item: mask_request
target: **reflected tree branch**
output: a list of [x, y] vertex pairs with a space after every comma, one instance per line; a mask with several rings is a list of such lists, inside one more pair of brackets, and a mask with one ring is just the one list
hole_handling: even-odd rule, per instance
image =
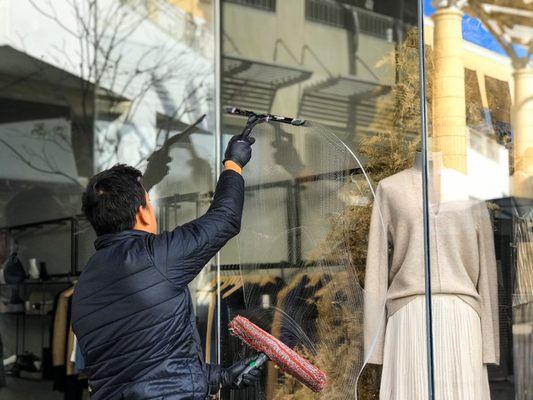
[[[29, 157], [24, 155], [20, 152], [8, 142], [1, 138], [0, 137], [0, 142], [9, 149], [10, 149], [13, 154], [21, 161], [26, 165], [32, 169], [38, 172], [51, 175], [58, 175], [63, 177], [74, 183], [78, 186], [81, 186], [77, 179], [65, 173], [59, 169], [48, 169], [42, 168], [32, 163]], [[48, 166], [50, 164], [47, 162]]]

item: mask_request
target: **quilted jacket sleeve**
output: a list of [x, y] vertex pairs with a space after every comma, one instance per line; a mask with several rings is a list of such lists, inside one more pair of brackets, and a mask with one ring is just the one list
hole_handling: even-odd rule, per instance
[[209, 387], [208, 391], [208, 395], [213, 395], [217, 393], [220, 389], [221, 377], [221, 373], [222, 369], [220, 365], [214, 364], [206, 364], [206, 372], [208, 385]]
[[178, 286], [183, 287], [189, 284], [207, 263], [230, 239], [238, 234], [240, 230], [243, 205], [244, 201], [244, 181], [241, 175], [234, 171], [226, 170], [220, 176], [215, 192], [214, 198], [210, 208], [202, 217], [176, 228], [172, 231], [163, 233], [152, 237], [150, 245], [153, 254], [155, 266], [172, 282]]

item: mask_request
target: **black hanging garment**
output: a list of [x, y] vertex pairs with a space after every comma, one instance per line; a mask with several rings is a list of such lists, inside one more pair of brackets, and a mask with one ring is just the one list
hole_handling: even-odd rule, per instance
[[4, 356], [3, 355], [3, 344], [1, 334], [0, 335], [0, 387], [2, 387], [6, 386], [5, 371], [3, 363]]
[[17, 255], [17, 252], [13, 252], [9, 257], [5, 265], [4, 272], [4, 276], [6, 283], [11, 284], [17, 284], [22, 282], [26, 279], [27, 275], [25, 270], [22, 264]]

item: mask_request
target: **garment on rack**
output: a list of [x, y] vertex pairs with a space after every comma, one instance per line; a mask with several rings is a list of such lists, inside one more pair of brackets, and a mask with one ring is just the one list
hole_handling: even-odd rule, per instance
[[52, 359], [54, 382], [54, 390], [61, 391], [65, 391], [66, 365], [67, 354], [66, 350], [69, 326], [69, 300], [73, 293], [74, 287], [71, 287], [58, 294], [57, 298], [54, 316], [53, 331], [51, 338], [52, 342]]
[[[422, 188], [420, 170], [411, 168], [382, 180], [378, 186], [371, 219], [365, 281], [365, 294], [364, 301], [365, 323], [364, 331], [365, 353], [371, 363], [382, 364], [386, 321], [415, 298], [425, 293], [425, 278], [424, 274]], [[430, 250], [433, 257], [431, 270], [432, 290], [433, 294], [455, 294], [474, 309], [481, 319], [483, 356], [483, 363], [499, 363], [498, 301], [496, 264], [491, 221], [486, 205], [481, 202], [463, 200], [431, 205], [429, 211], [430, 229], [432, 233], [430, 240]]]
[[217, 306], [217, 296], [216, 289], [212, 289], [211, 293], [209, 295], [209, 303], [207, 307], [205, 324], [200, 323], [198, 326], [199, 331], [200, 329], [205, 333], [205, 337], [202, 342], [203, 346], [205, 350], [205, 362], [210, 363], [217, 359], [217, 345], [216, 338], [217, 340], [216, 328], [215, 313]]
[[83, 373], [85, 366], [85, 361], [83, 356], [81, 352], [81, 349], [77, 340], [76, 336], [74, 334], [74, 344], [72, 352], [70, 359], [71, 362], [74, 363], [74, 372], [77, 374]]
[[[318, 312], [316, 302], [318, 293], [324, 282], [330, 278], [329, 273], [319, 272], [303, 272], [293, 276], [287, 282], [281, 289], [276, 292], [275, 301], [276, 306], [272, 320], [271, 327], [271, 333], [274, 337], [278, 337], [284, 343], [291, 347], [300, 346], [307, 347], [307, 339], [314, 343], [316, 341]], [[277, 385], [279, 385], [279, 369], [271, 362], [267, 368], [266, 390], [267, 398], [274, 397]], [[301, 333], [295, 333], [293, 327], [296, 325], [306, 333], [307, 338], [304, 343]], [[287, 319], [289, 316], [292, 320]]]
[[533, 392], [532, 388], [533, 382], [533, 366], [531, 361], [533, 357], [533, 199], [511, 197], [506, 211], [510, 212], [512, 220], [512, 241], [513, 255], [511, 264], [513, 273], [512, 308], [513, 358], [513, 367], [515, 386], [515, 399], [520, 400], [526, 400], [531, 398]]
[[71, 357], [74, 350], [74, 335], [72, 331], [71, 315], [72, 307], [72, 298], [74, 285], [59, 294], [57, 298], [54, 317], [53, 329], [51, 337], [52, 345], [52, 355], [54, 390], [64, 392], [64, 400], [81, 400], [84, 390], [87, 386], [87, 380], [81, 378], [75, 368], [74, 362], [72, 362]]
[[[265, 296], [274, 299], [283, 286], [283, 281], [279, 278], [262, 274], [249, 274], [247, 275], [222, 275], [220, 284], [221, 292], [221, 305], [220, 309], [221, 321], [221, 326], [227, 326], [235, 316], [240, 315], [253, 320], [261, 312], [261, 326], [267, 328], [271, 327], [273, 312], [262, 313], [262, 307], [268, 307], [275, 302], [267, 304], [261, 303]], [[241, 340], [231, 335], [227, 329], [222, 329], [220, 338], [223, 364], [230, 364], [237, 358], [244, 355], [249, 350], [242, 344]], [[252, 387], [242, 390], [222, 389], [222, 398], [230, 398], [234, 400], [243, 400], [261, 397], [259, 387]], [[207, 323], [206, 341], [213, 341], [213, 345], [207, 348], [212, 350], [212, 361], [215, 357], [215, 351], [214, 338], [216, 338], [216, 323]], [[213, 281], [213, 292], [212, 301], [216, 301], [216, 281]], [[215, 316], [214, 311], [207, 314], [214, 320]], [[245, 289], [248, 296], [248, 304], [244, 295]]]
[[3, 345], [1, 333], [0, 334], [0, 387], [4, 387], [6, 384], [5, 376], [5, 372], [3, 360], [4, 360], [3, 349]]
[[[231, 275], [222, 275], [220, 284], [221, 298], [222, 302], [221, 309], [221, 325], [226, 326], [237, 315], [241, 315], [252, 319], [259, 308], [268, 308], [275, 302], [271, 300], [268, 304], [263, 304], [264, 298], [274, 299], [281, 288], [283, 284], [281, 279], [277, 277], [263, 274], [258, 274], [240, 275], [235, 274]], [[211, 289], [207, 318], [205, 341], [206, 345], [206, 363], [216, 358], [215, 348], [216, 328], [215, 317], [217, 282], [213, 280]], [[239, 340], [230, 335], [228, 331], [222, 332], [223, 337], [222, 340], [228, 339], [242, 347]], [[247, 304], [245, 300], [243, 291], [245, 287], [249, 296], [254, 298]], [[263, 325], [269, 326], [269, 319], [264, 315]], [[230, 358], [234, 354], [230, 348], [227, 352]], [[221, 346], [226, 350], [226, 346]], [[229, 358], [221, 357], [226, 360]]]
[[[300, 278], [296, 279], [296, 283], [292, 289], [287, 293], [279, 307], [284, 310], [284, 315], [288, 316], [296, 322], [287, 322], [286, 318], [282, 318], [279, 338], [283, 343], [292, 348], [299, 345], [305, 347], [306, 343], [301, 342], [302, 338], [300, 333], [294, 331], [294, 327], [295, 323], [306, 335], [311, 342], [316, 342], [316, 324], [319, 316], [316, 301], [311, 301], [316, 298], [316, 294], [323, 285], [323, 280], [319, 279], [312, 282], [308, 274], [302, 274]], [[320, 274], [322, 277], [326, 274]]]
[[71, 316], [71, 308], [72, 304], [70, 300], [69, 305], [69, 321], [67, 337], [66, 356], [65, 364], [66, 366], [66, 375], [69, 376], [75, 375], [75, 367], [74, 369], [75, 363], [70, 359], [75, 350], [75, 336], [72, 330], [72, 324], [70, 316]]
[[[243, 277], [239, 275], [233, 276], [222, 276], [221, 289], [221, 326], [227, 326], [232, 319], [237, 315], [241, 315], [252, 319], [260, 305], [256, 304], [246, 304], [243, 290], [246, 285], [248, 292], [260, 293], [265, 296], [275, 296], [282, 284], [280, 278], [268, 277], [264, 275], [260, 276]], [[229, 334], [228, 330], [223, 330], [221, 341], [227, 341], [236, 344], [237, 347], [231, 349], [227, 346], [223, 344], [223, 359], [227, 360], [232, 358], [235, 354], [232, 350], [237, 350], [242, 348], [240, 340]], [[208, 318], [212, 318], [213, 322], [207, 324], [206, 338], [207, 342], [212, 342], [216, 335], [216, 324], [214, 320], [216, 316], [214, 312], [208, 312]], [[212, 311], [216, 306], [216, 285], [213, 285], [210, 307], [213, 304]], [[231, 284], [226, 285], [226, 282], [234, 277]], [[268, 326], [268, 317], [262, 322]], [[261, 282], [261, 278], [266, 278], [265, 282]], [[214, 360], [214, 352], [210, 358]], [[207, 346], [212, 349], [217, 346]]]
[[86, 381], [82, 380], [81, 381], [77, 375], [71, 375], [66, 377], [65, 387], [65, 391], [64, 400], [82, 400], [85, 388], [87, 388]]
[[515, 399], [520, 400], [531, 400], [533, 383], [533, 368], [532, 364], [533, 356], [533, 302], [518, 305], [513, 308], [513, 367], [515, 387]]
[[512, 214], [512, 218], [513, 228], [512, 237], [514, 251], [513, 264], [514, 285], [513, 292], [513, 306], [533, 303], [533, 204], [533, 200], [511, 197], [509, 210]]

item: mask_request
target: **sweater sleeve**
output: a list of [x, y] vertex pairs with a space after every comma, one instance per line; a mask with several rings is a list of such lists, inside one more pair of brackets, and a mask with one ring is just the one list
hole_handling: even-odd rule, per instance
[[378, 185], [372, 210], [365, 275], [364, 300], [364, 341], [365, 359], [371, 364], [383, 364], [383, 350], [386, 320], [385, 304], [388, 284], [388, 213], [384, 204], [384, 198], [382, 186]]
[[478, 215], [478, 230], [479, 268], [479, 275], [477, 285], [477, 289], [480, 296], [481, 308], [481, 323], [483, 343], [483, 362], [486, 364], [499, 364], [500, 355], [499, 352], [499, 324], [498, 301], [498, 289], [497, 270], [494, 244], [493, 231], [488, 210], [484, 203], [480, 203]]

